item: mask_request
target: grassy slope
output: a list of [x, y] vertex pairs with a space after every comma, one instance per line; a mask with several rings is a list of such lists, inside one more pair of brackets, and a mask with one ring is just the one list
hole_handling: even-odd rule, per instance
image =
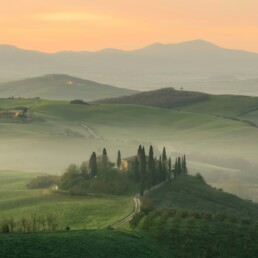
[[172, 88], [165, 88], [157, 90], [137, 93], [129, 96], [124, 96], [116, 98], [100, 100], [96, 101], [97, 103], [116, 104], [131, 104], [149, 106], [164, 108], [171, 108], [197, 102], [206, 100], [210, 95], [198, 92], [182, 91], [175, 90]]
[[163, 257], [189, 257], [193, 258], [202, 257], [256, 257], [258, 249], [257, 235], [257, 226], [258, 204], [254, 204], [227, 193], [222, 192], [212, 188], [196, 177], [188, 176], [181, 176], [179, 178], [150, 194], [149, 198], [153, 200], [156, 209], [143, 217], [138, 223], [135, 231], [154, 240], [155, 240], [163, 252]]
[[74, 258], [93, 258], [129, 258], [133, 257], [150, 258], [156, 258], [161, 257], [159, 253], [151, 243], [135, 235], [115, 231], [99, 230], [92, 230], [90, 231], [60, 232], [54, 233], [22, 234], [10, 234], [2, 235], [0, 239], [1, 251], [2, 257], [9, 258], [15, 257], [24, 258], [39, 258], [43, 257], [56, 258], [61, 258], [65, 257]]
[[207, 114], [212, 115], [216, 115], [228, 117], [237, 117], [258, 109], [258, 97], [238, 96], [222, 95], [220, 96], [210, 95], [210, 98], [207, 100], [202, 102], [196, 103], [189, 105], [184, 106], [186, 107], [181, 108], [182, 110], [190, 112]]
[[74, 197], [57, 194], [53, 194], [46, 190], [27, 190], [26, 185], [31, 178], [35, 177], [34, 174], [18, 172], [14, 172], [8, 171], [6, 172], [0, 171], [0, 219], [13, 217], [16, 221], [26, 216], [28, 219], [32, 214], [45, 215], [54, 214], [58, 216], [58, 228], [63, 229], [68, 225], [73, 229], [87, 229], [104, 227], [124, 217], [132, 211], [133, 207], [133, 203], [131, 197], [106, 196], [100, 197]]
[[135, 93], [136, 91], [131, 90], [127, 89], [119, 88], [90, 81], [74, 77], [67, 75], [46, 75], [46, 76], [31, 78], [23, 80], [5, 83], [0, 83], [0, 97], [9, 97], [13, 96], [18, 97], [39, 97], [49, 99], [69, 100], [76, 99], [83, 99], [86, 101], [92, 101], [97, 99], [104, 98], [116, 97]]
[[190, 210], [194, 210], [200, 212], [204, 211], [214, 213], [221, 213], [243, 217], [250, 217], [256, 220], [258, 215], [258, 204], [253, 203], [249, 201], [244, 200], [232, 194], [226, 193], [211, 187], [198, 178], [193, 176], [181, 176], [167, 184], [163, 187], [153, 192], [149, 195], [152, 200], [157, 208], [162, 208], [169, 207]]

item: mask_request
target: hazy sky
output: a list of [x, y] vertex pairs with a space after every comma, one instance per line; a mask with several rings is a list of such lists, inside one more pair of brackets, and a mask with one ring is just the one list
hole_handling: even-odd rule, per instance
[[229, 48], [239, 48], [258, 52], [258, 0], [0, 0], [0, 44], [9, 44], [28, 49], [35, 49], [48, 52], [52, 52], [60, 50], [95, 50], [110, 47], [125, 49], [135, 49], [155, 42], [172, 43], [201, 38]]

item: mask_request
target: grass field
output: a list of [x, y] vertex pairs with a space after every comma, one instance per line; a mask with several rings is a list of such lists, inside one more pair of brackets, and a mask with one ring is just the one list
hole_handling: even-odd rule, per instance
[[182, 110], [197, 113], [202, 113], [212, 115], [216, 115], [228, 117], [234, 117], [239, 116], [245, 113], [258, 109], [258, 98], [256, 97], [242, 96], [234, 96], [226, 95], [216, 96], [210, 95], [209, 99], [206, 100], [198, 103], [191, 104], [181, 108]]
[[26, 185], [31, 178], [35, 177], [35, 174], [18, 172], [4, 171], [0, 171], [0, 219], [13, 217], [16, 221], [22, 218], [29, 218], [35, 214], [41, 216], [54, 214], [58, 219], [58, 229], [64, 229], [68, 224], [71, 229], [84, 229], [101, 228], [107, 226], [120, 219], [128, 215], [133, 210], [133, 202], [131, 197], [106, 196], [96, 197], [76, 197], [60, 194], [54, 194], [47, 190], [27, 190]]
[[1, 257], [9, 258], [13, 258], [17, 257], [22, 258], [40, 258], [44, 257], [53, 258], [64, 258], [62, 257], [77, 258], [127, 258], [136, 257], [143, 258], [157, 258], [162, 257], [159, 252], [152, 243], [135, 235], [116, 231], [100, 230], [90, 230], [88, 231], [75, 231], [65, 232], [24, 234], [20, 233], [2, 235], [0, 239], [1, 251]]

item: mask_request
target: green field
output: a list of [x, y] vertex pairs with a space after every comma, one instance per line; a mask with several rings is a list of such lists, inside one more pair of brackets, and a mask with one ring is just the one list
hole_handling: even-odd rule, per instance
[[1, 257], [10, 258], [40, 258], [44, 257], [55, 258], [64, 258], [62, 257], [77, 258], [127, 258], [136, 257], [143, 258], [157, 258], [162, 257], [159, 252], [152, 243], [137, 235], [114, 231], [102, 230], [90, 230], [86, 231], [75, 231], [65, 232], [24, 234], [20, 233], [2, 235], [0, 239], [1, 251]]
[[0, 220], [12, 218], [17, 221], [21, 220], [23, 218], [29, 218], [35, 215], [42, 216], [53, 215], [57, 216], [58, 229], [62, 230], [68, 225], [72, 230], [77, 229], [86, 229], [101, 228], [107, 226], [128, 215], [133, 209], [133, 201], [131, 197], [106, 196], [94, 197], [83, 197], [66, 195], [53, 193], [46, 189], [44, 190], [30, 190], [25, 187], [31, 178], [35, 177], [35, 174], [9, 171], [0, 171]]
[[241, 115], [258, 109], [258, 97], [240, 96], [222, 95], [220, 96], [210, 95], [209, 99], [196, 103], [184, 106], [185, 107], [179, 108], [182, 110], [197, 113], [201, 113], [205, 114], [222, 116], [227, 117], [234, 117], [241, 116]]
[[[19, 106], [28, 106], [33, 112], [33, 122], [25, 124], [0, 123], [0, 148], [1, 152], [0, 161], [2, 170], [26, 171], [30, 172], [60, 174], [72, 163], [81, 164], [83, 160], [88, 160], [93, 150], [100, 154], [103, 148], [107, 147], [108, 155], [114, 162], [119, 148], [122, 153], [122, 158], [134, 155], [140, 143], [148, 147], [151, 143], [154, 147], [155, 156], [159, 156], [163, 146], [167, 147], [168, 154], [174, 160], [175, 156], [183, 153], [187, 154], [188, 160], [196, 162], [192, 170], [206, 173], [205, 164], [223, 168], [220, 183], [227, 177], [227, 168], [237, 171], [234, 175], [235, 179], [244, 177], [243, 182], [251, 183], [252, 193], [246, 195], [241, 190], [240, 195], [251, 199], [255, 199], [257, 176], [256, 169], [258, 165], [257, 158], [258, 148], [256, 141], [258, 134], [257, 128], [243, 122], [212, 115], [193, 113], [189, 112], [131, 105], [72, 105], [64, 101], [54, 101], [19, 99], [1, 99], [0, 108], [10, 109]], [[242, 107], [236, 113], [252, 107], [256, 104], [247, 105], [247, 101], [243, 101]], [[99, 138], [95, 139], [91, 133], [80, 125], [87, 125]], [[218, 184], [219, 182], [209, 173], [208, 182]], [[232, 187], [228, 185], [223, 185], [223, 189], [232, 191]], [[216, 163], [221, 159], [225, 160], [222, 165]], [[245, 172], [243, 177], [243, 168]]]

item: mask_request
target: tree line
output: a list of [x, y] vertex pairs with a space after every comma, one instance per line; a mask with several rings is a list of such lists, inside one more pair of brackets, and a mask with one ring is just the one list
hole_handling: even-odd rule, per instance
[[0, 221], [0, 229], [2, 233], [17, 232], [30, 232], [49, 231], [55, 231], [58, 229], [59, 223], [58, 225], [59, 220], [57, 215], [55, 214], [40, 215], [38, 214], [32, 214], [29, 216], [23, 217], [16, 221], [13, 217], [3, 218]]
[[[69, 166], [65, 174], [61, 178], [61, 187], [65, 190], [72, 190], [75, 194], [79, 192], [98, 192], [120, 194], [125, 193], [129, 183], [125, 179], [124, 174], [136, 184], [139, 185], [139, 189], [140, 195], [143, 195], [144, 191], [158, 184], [176, 177], [181, 174], [187, 174], [187, 167], [185, 154], [183, 157], [177, 157], [173, 165], [171, 158], [167, 156], [166, 149], [164, 146], [162, 153], [158, 158], [154, 156], [153, 146], [150, 146], [147, 156], [144, 146], [140, 145], [138, 148], [136, 155], [128, 159], [122, 159], [120, 150], [118, 150], [116, 162], [116, 167], [109, 159], [106, 148], [104, 148], [101, 155], [97, 155], [95, 151], [93, 151], [88, 161], [83, 161], [80, 167], [74, 164]], [[122, 171], [122, 162], [125, 161], [129, 164], [125, 171]]]

